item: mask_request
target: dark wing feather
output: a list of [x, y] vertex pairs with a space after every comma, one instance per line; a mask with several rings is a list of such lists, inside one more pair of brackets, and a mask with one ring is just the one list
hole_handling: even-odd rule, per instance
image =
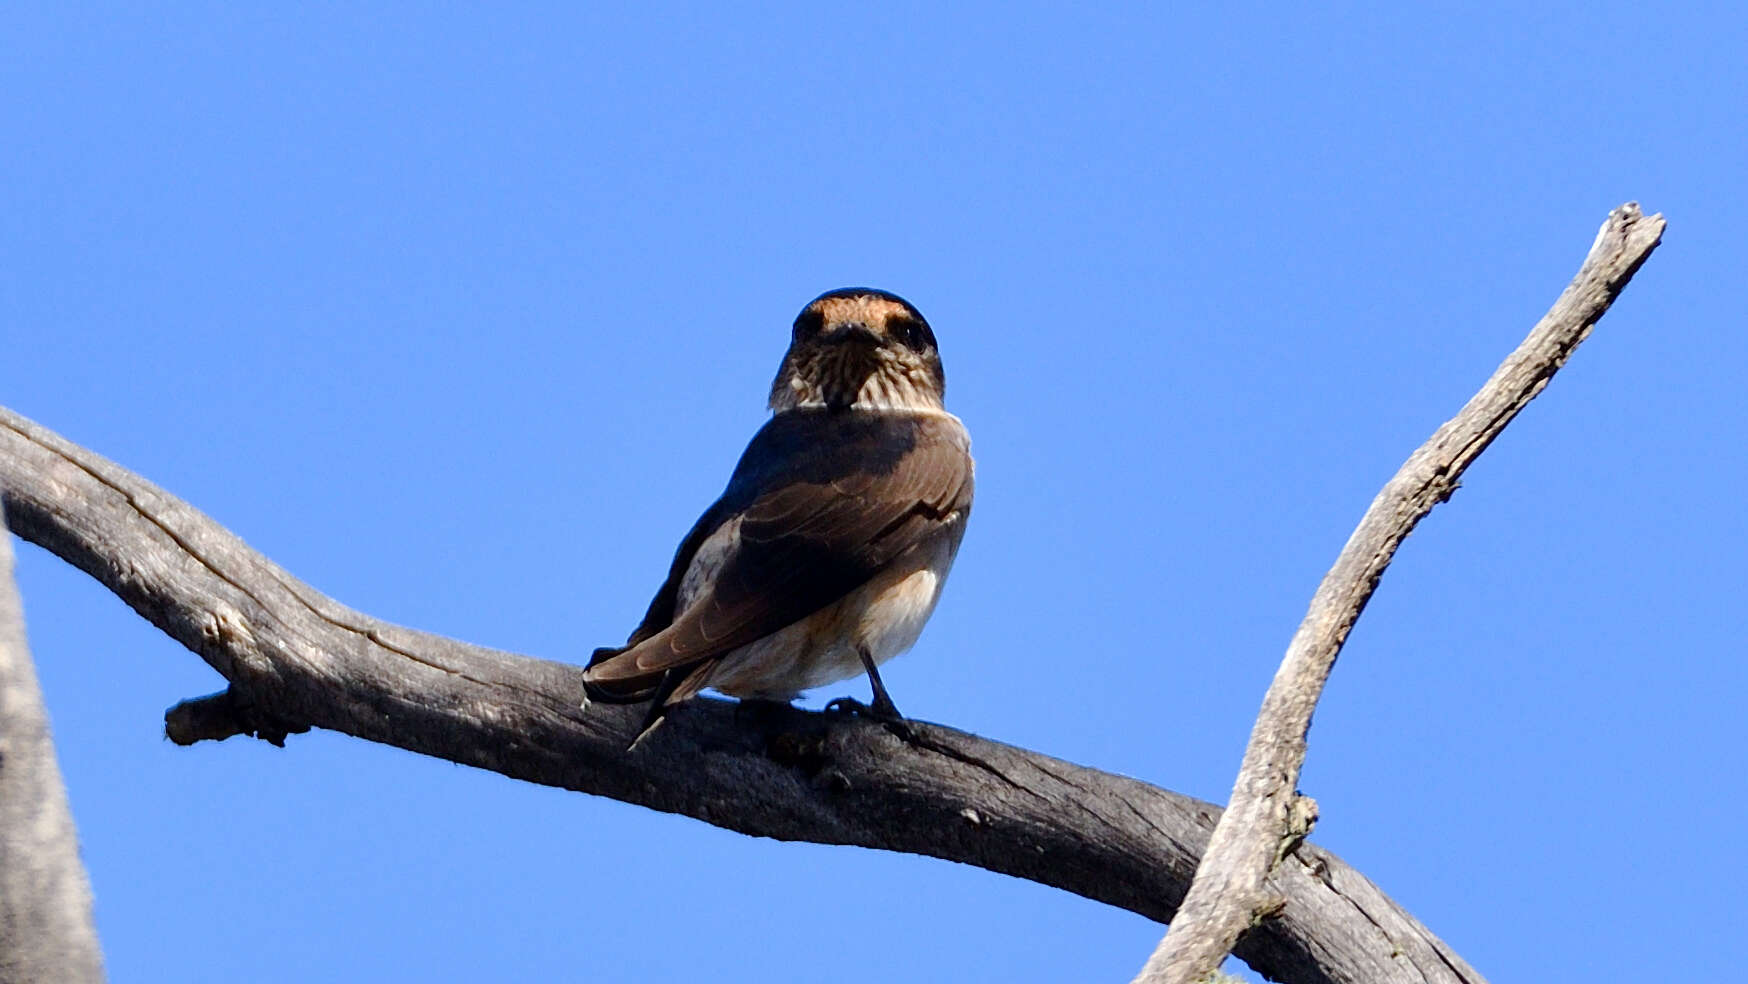
[[[687, 538], [665, 584], [628, 648], [600, 653], [589, 669], [589, 680], [624, 695], [650, 692], [666, 671], [701, 664], [771, 634], [842, 598], [902, 554], [949, 532], [949, 524], [963, 522], [972, 498], [973, 468], [964, 429], [953, 419], [939, 416], [799, 410], [777, 415], [754, 437], [724, 495]], [[712, 583], [682, 612], [675, 612], [678, 586], [700, 543], [737, 512], [741, 516], [740, 543]]]
[[666, 579], [655, 595], [638, 627], [633, 631], [625, 647], [612, 647], [597, 649], [591, 659], [590, 666], [623, 651], [654, 635], [673, 622], [679, 589], [687, 570], [701, 545], [733, 514], [725, 496], [717, 500], [699, 519], [683, 539], [676, 552]]
[[[592, 669], [624, 653], [668, 627], [673, 622], [679, 590], [685, 573], [700, 547], [734, 511], [726, 495], [708, 508], [683, 539], [676, 552], [667, 577], [652, 600], [643, 618], [624, 646], [596, 648], [587, 666]], [[613, 703], [633, 703], [651, 699], [661, 681], [657, 676], [632, 687], [590, 688], [591, 697]], [[585, 682], [593, 682], [586, 673]]]

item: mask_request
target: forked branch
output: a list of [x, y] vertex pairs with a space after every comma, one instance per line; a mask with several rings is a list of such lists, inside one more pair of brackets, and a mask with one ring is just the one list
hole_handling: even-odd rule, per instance
[[1472, 399], [1410, 457], [1375, 499], [1319, 587], [1265, 697], [1228, 805], [1177, 917], [1135, 984], [1191, 984], [1206, 979], [1254, 921], [1277, 902], [1264, 882], [1277, 861], [1305, 833], [1314, 810], [1295, 792], [1312, 713], [1343, 643], [1397, 549], [1423, 516], [1454, 493], [1461, 475], [1563, 365], [1658, 244], [1666, 223], [1660, 215], [1645, 217], [1633, 202], [1612, 211], [1575, 278], [1549, 311]]
[[[935, 856], [1037, 881], [1165, 921], [1171, 918], [1218, 812], [1216, 807], [1140, 783], [935, 725], [917, 723], [918, 745], [904, 745], [875, 723], [796, 710], [740, 715], [727, 701], [693, 700], [633, 752], [625, 750], [639, 727], [641, 707], [578, 706], [583, 692], [580, 667], [498, 652], [387, 624], [348, 609], [295, 579], [198, 511], [110, 461], [0, 409], [0, 494], [12, 530], [85, 570], [154, 624], [202, 657], [230, 682], [225, 693], [179, 705], [167, 715], [170, 735], [182, 743], [248, 732], [275, 741], [313, 725], [531, 781], [614, 798], [760, 836], [879, 848]], [[1449, 949], [1344, 862], [1307, 844], [1268, 883], [1286, 907], [1242, 944], [1238, 955], [1267, 976], [1292, 982], [1452, 982], [1480, 980]]]

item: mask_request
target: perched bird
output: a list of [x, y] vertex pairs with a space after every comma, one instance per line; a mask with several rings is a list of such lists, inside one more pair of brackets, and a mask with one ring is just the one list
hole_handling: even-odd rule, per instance
[[894, 294], [872, 289], [843, 289], [825, 293], [802, 309], [768, 399], [774, 415], [752, 438], [721, 497], [707, 509], [680, 544], [666, 579], [625, 647], [598, 649], [584, 674], [592, 698], [617, 703], [651, 702], [644, 733], [673, 705], [709, 688], [741, 698], [787, 702], [803, 691], [867, 672], [873, 703], [837, 702], [892, 723], [902, 722], [876, 667], [912, 646], [935, 607], [965, 530], [973, 494], [973, 465], [966, 428], [943, 405], [944, 375], [933, 331], [917, 309]]

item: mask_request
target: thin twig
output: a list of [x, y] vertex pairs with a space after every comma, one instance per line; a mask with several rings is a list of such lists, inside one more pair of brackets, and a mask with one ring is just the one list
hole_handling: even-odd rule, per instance
[[1247, 928], [1277, 904], [1263, 883], [1292, 838], [1304, 835], [1294, 829], [1297, 784], [1312, 713], [1343, 643], [1401, 542], [1424, 516], [1453, 493], [1464, 470], [1548, 383], [1658, 244], [1666, 223], [1659, 214], [1646, 218], [1634, 202], [1612, 211], [1575, 278], [1535, 328], [1461, 411], [1418, 449], [1378, 494], [1317, 591], [1265, 697], [1228, 804], [1180, 911], [1134, 984], [1193, 984], [1209, 977]]

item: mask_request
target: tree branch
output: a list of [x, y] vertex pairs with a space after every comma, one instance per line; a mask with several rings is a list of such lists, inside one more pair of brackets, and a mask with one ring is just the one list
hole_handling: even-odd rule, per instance
[[0, 983], [15, 984], [61, 983], [96, 984], [104, 979], [101, 954], [93, 922], [91, 891], [78, 851], [76, 830], [52, 744], [49, 723], [26, 640], [22, 608], [14, 580], [11, 537], [0, 535]]
[[[13, 530], [86, 571], [227, 678], [227, 692], [172, 708], [166, 727], [177, 742], [252, 732], [274, 740], [306, 726], [322, 727], [542, 784], [606, 796], [759, 836], [896, 850], [948, 859], [1048, 884], [1165, 922], [1183, 894], [1219, 809], [1197, 800], [936, 725], [915, 723], [920, 748], [860, 719], [787, 709], [752, 715], [722, 700], [692, 700], [635, 750], [627, 751], [644, 709], [596, 704], [582, 710], [581, 668], [498, 652], [387, 624], [348, 609], [295, 579], [196, 510], [124, 469], [0, 408], [0, 496]], [[1482, 980], [1439, 940], [1338, 858], [1306, 844], [1268, 883], [1285, 907], [1241, 944], [1239, 955], [1266, 976], [1294, 982], [1454, 982]]]
[[1276, 902], [1264, 881], [1281, 856], [1306, 834], [1316, 807], [1295, 794], [1312, 713], [1341, 647], [1400, 544], [1423, 517], [1457, 490], [1460, 476], [1560, 369], [1658, 244], [1666, 223], [1660, 215], [1644, 217], [1636, 203], [1624, 204], [1610, 214], [1576, 276], [1550, 310], [1472, 399], [1416, 451], [1379, 493], [1319, 587], [1267, 693], [1247, 748], [1227, 811], [1220, 820], [1187, 897], [1164, 938], [1139, 975], [1135, 984], [1188, 984], [1207, 979], [1254, 921]]

